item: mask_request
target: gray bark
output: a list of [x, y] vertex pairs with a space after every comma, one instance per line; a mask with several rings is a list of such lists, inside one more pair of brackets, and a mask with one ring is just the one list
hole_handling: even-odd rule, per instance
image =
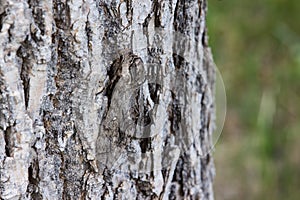
[[205, 26], [206, 0], [111, 0], [69, 0], [37, 1], [0, 0], [0, 195], [2, 199], [213, 199], [212, 182], [214, 174], [213, 160], [210, 153], [212, 132], [214, 127], [214, 67], [208, 46]]

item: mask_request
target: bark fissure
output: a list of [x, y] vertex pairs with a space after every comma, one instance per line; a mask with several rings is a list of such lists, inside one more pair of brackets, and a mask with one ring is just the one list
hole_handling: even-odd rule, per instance
[[[1, 32], [3, 25], [4, 18], [5, 18], [7, 14], [4, 10], [0, 15], [0, 32]], [[4, 7], [4, 9], [5, 9], [5, 8]]]
[[33, 159], [32, 163], [31, 164], [28, 169], [28, 180], [29, 182], [27, 188], [27, 193], [31, 195], [31, 198], [36, 199], [43, 199], [41, 192], [40, 194], [39, 184], [40, 180], [39, 175], [39, 166], [38, 159]]
[[26, 110], [28, 108], [30, 92], [30, 76], [32, 73], [32, 66], [31, 59], [33, 59], [32, 54], [30, 51], [33, 47], [34, 46], [30, 45], [28, 35], [25, 41], [24, 41], [20, 47], [17, 52], [17, 56], [21, 58], [22, 60], [22, 64], [20, 72], [20, 77], [22, 81], [23, 86], [24, 98], [25, 106]]
[[3, 133], [4, 133], [5, 147], [5, 153], [7, 157], [11, 157], [12, 155], [13, 148], [12, 150], [13, 146], [14, 148], [13, 142], [14, 144], [14, 138], [12, 136], [13, 132], [12, 134], [12, 127], [10, 126], [6, 128]]
[[114, 92], [115, 87], [121, 76], [122, 68], [122, 62], [121, 64], [123, 57], [122, 59], [122, 56], [116, 60], [110, 67], [107, 73], [109, 78], [108, 85], [106, 91], [104, 93], [105, 96], [107, 96], [108, 102], [107, 110], [109, 110], [111, 102], [113, 92]]

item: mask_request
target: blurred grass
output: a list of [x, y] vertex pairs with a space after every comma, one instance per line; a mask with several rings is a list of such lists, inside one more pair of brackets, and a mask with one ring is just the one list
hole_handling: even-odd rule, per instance
[[216, 147], [215, 158], [217, 173], [215, 184], [216, 200], [254, 199], [295, 200], [300, 198], [300, 80], [300, 2], [295, 0], [255, 0], [251, 1], [229, 0], [209, 0], [208, 23], [210, 42], [216, 63], [223, 76], [227, 94], [227, 117], [223, 131]]

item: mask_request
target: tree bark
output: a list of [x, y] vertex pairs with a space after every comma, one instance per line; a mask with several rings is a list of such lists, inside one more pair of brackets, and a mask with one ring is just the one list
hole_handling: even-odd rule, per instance
[[69, 0], [37, 1], [0, 0], [0, 195], [1, 199], [213, 199], [212, 183], [214, 172], [212, 157], [210, 152], [212, 132], [214, 128], [214, 66], [207, 42], [205, 20], [207, 4], [205, 0], [96, 0]]

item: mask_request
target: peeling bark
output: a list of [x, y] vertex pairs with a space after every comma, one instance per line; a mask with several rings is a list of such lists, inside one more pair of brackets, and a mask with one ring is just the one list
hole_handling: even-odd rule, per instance
[[206, 0], [153, 0], [126, 0], [48, 1], [30, 0], [26, 1], [8, 0], [0, 0], [0, 199], [213, 199], [212, 182], [214, 174], [213, 160], [210, 153], [212, 132], [214, 127], [214, 66], [207, 40], [205, 23], [206, 7]]

